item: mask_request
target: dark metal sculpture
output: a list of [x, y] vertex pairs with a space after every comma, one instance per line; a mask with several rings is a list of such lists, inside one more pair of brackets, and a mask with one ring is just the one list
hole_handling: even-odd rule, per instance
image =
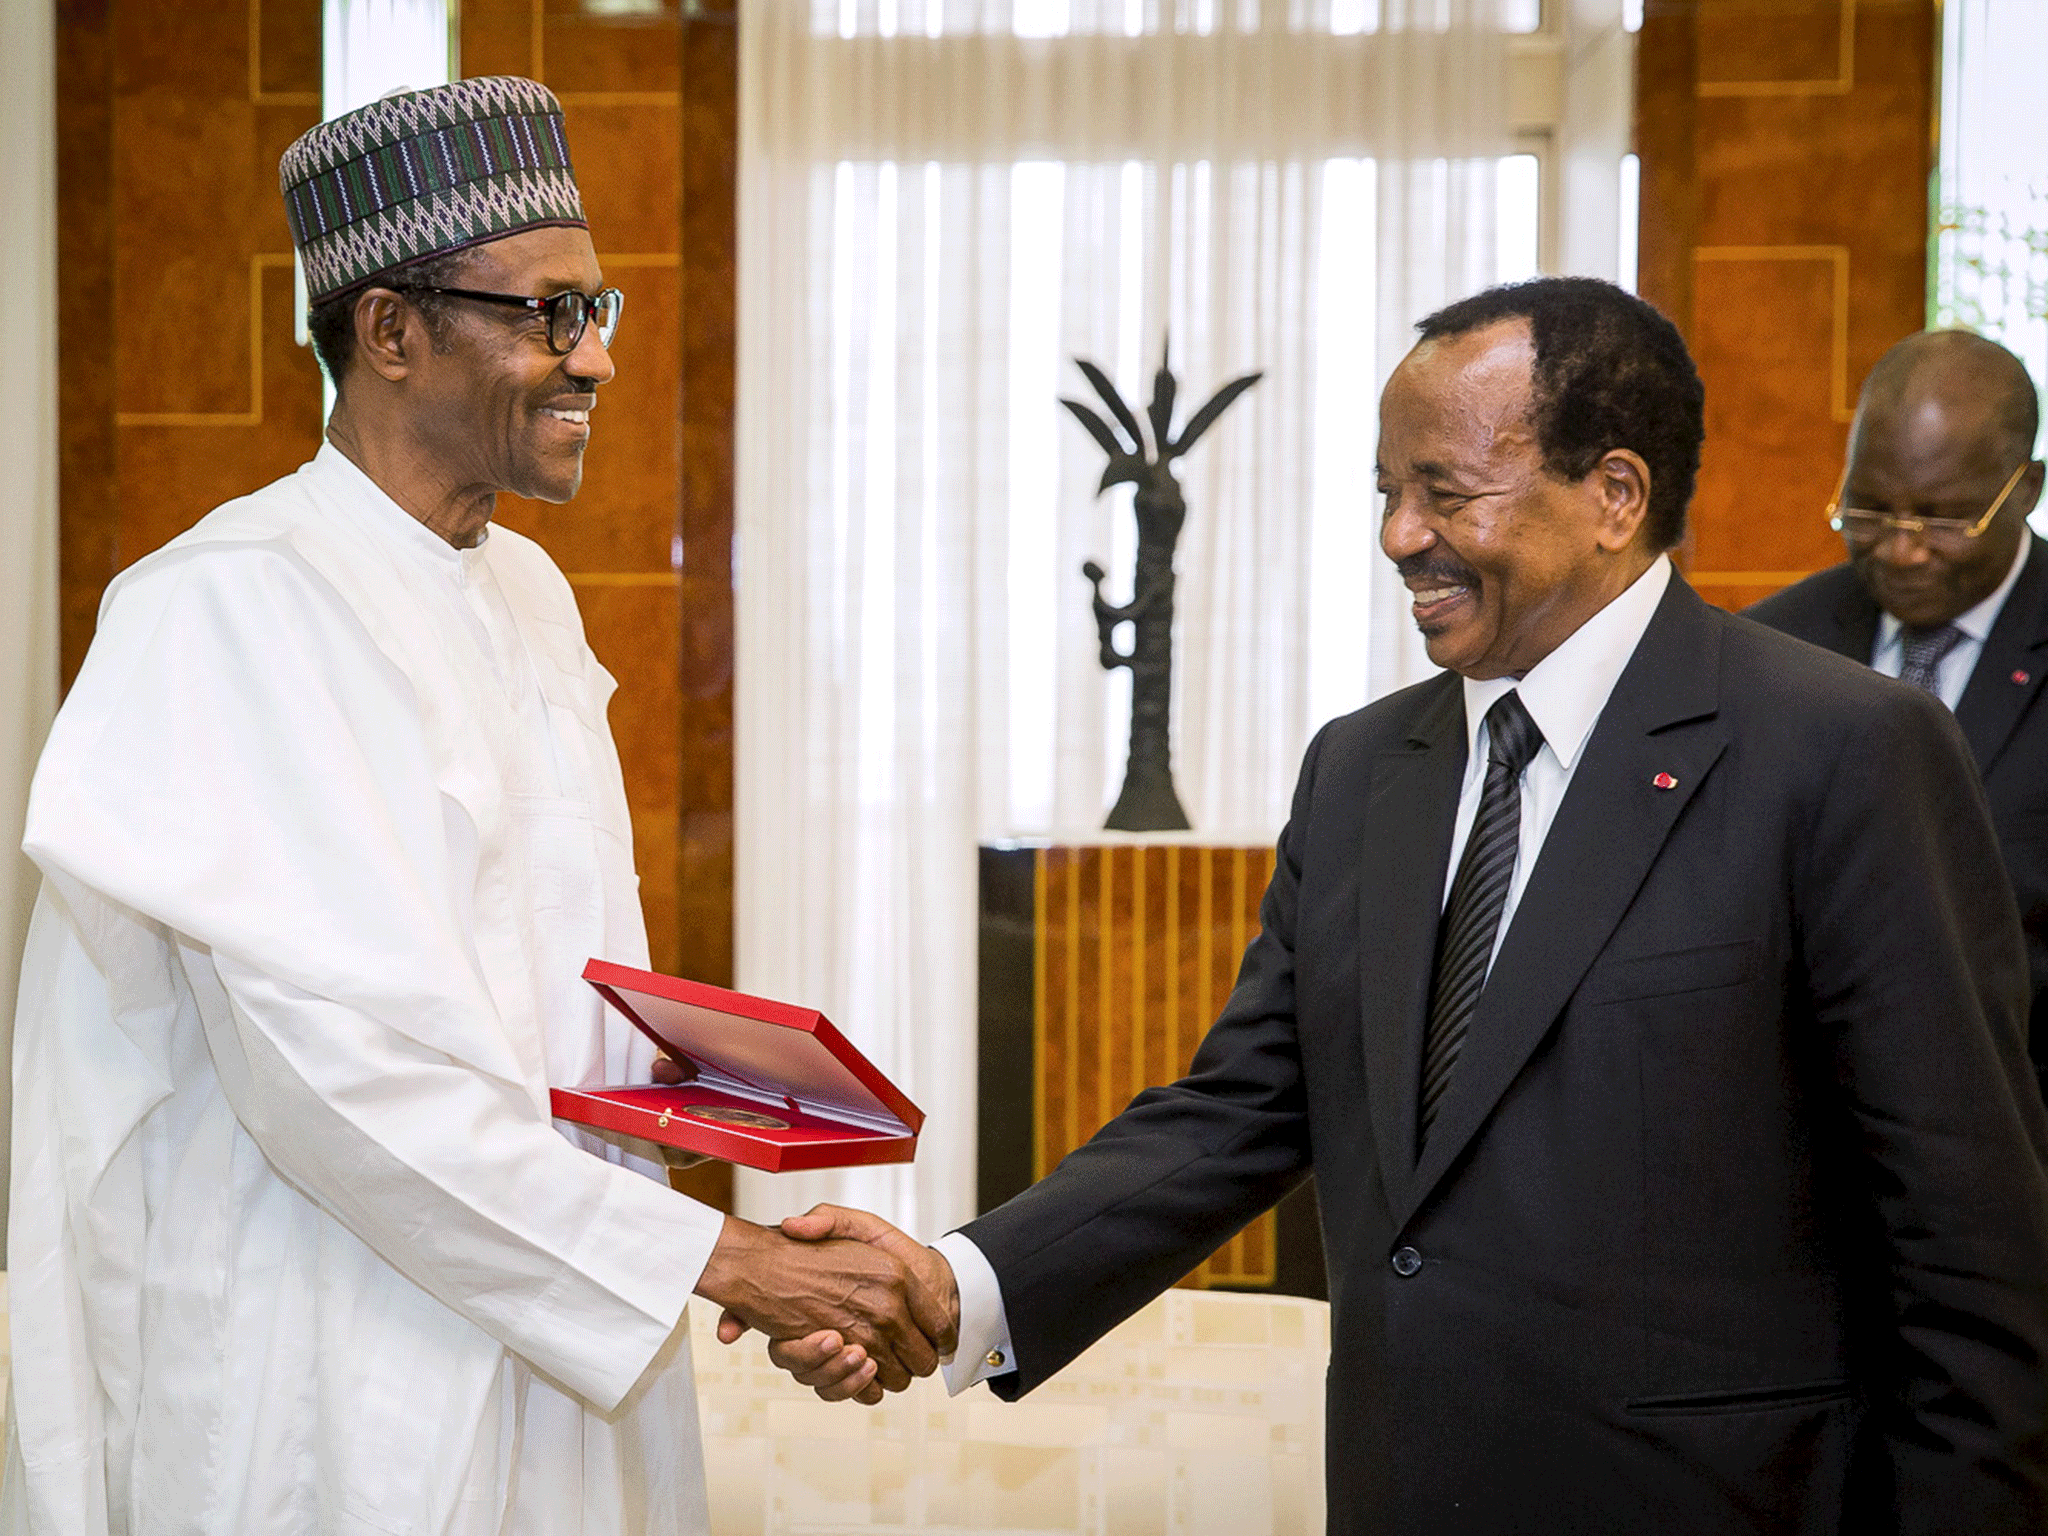
[[[1076, 362], [1122, 430], [1121, 436], [1089, 406], [1064, 396], [1061, 400], [1109, 456], [1097, 495], [1122, 482], [1134, 483], [1138, 539], [1131, 601], [1121, 607], [1107, 601], [1102, 594], [1103, 568], [1091, 560], [1082, 569], [1092, 585], [1101, 664], [1106, 671], [1128, 666], [1132, 676], [1132, 706], [1126, 774], [1120, 794], [1104, 825], [1111, 830], [1184, 830], [1190, 825], [1173, 786], [1170, 756], [1170, 724], [1175, 545], [1186, 514], [1185, 500], [1171, 467], [1263, 372], [1253, 372], [1227, 383], [1190, 417], [1177, 438], [1170, 429], [1177, 388], [1164, 345], [1148, 411], [1150, 450], [1139, 421], [1099, 366], [1078, 358]], [[1133, 625], [1129, 652], [1118, 651], [1113, 636], [1118, 625]]]

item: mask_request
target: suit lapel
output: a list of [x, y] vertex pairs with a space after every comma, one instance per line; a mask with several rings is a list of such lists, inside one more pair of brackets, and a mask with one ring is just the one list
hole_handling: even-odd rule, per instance
[[1850, 578], [1838, 599], [1834, 611], [1834, 632], [1829, 646], [1839, 653], [1868, 666], [1872, 659], [1879, 623], [1879, 609], [1858, 578], [1850, 571]]
[[[1396, 1221], [1406, 1223], [1448, 1171], [1554, 1025], [1573, 992], [1619, 923], [1680, 815], [1726, 746], [1726, 732], [1717, 719], [1719, 632], [1703, 602], [1676, 577], [1596, 724], [1509, 925], [1427, 1147], [1404, 1197], [1394, 1195]], [[1413, 1099], [1419, 1064], [1406, 1082]], [[1673, 787], [1658, 788], [1659, 775], [1670, 775]]]
[[1968, 740], [1981, 774], [1988, 772], [2048, 674], [2048, 546], [2036, 539], [1989, 635], [1956, 709], [1957, 720]]
[[1456, 675], [1447, 673], [1416, 718], [1405, 746], [1383, 753], [1374, 763], [1364, 818], [1361, 866], [1359, 967], [1368, 1097], [1383, 1181], [1390, 1202], [1398, 1205], [1413, 1173], [1421, 1050], [1443, 887], [1466, 753], [1462, 688]]

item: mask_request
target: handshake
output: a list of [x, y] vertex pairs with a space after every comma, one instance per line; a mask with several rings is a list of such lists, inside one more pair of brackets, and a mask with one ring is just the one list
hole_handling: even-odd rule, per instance
[[[768, 1336], [770, 1360], [826, 1401], [857, 1400], [871, 1405], [907, 1388], [913, 1377], [928, 1376], [954, 1351], [959, 1323], [959, 1297], [951, 1266], [937, 1251], [919, 1244], [878, 1215], [824, 1204], [769, 1229], [729, 1215], [695, 1291], [724, 1308], [717, 1333], [728, 1346], [752, 1328]], [[653, 1063], [653, 1080], [671, 1086], [695, 1076], [695, 1067], [664, 1054]]]
[[826, 1401], [880, 1402], [885, 1391], [903, 1391], [914, 1377], [930, 1375], [956, 1348], [960, 1301], [952, 1269], [942, 1254], [917, 1242], [877, 1215], [822, 1204], [771, 1229], [729, 1216], [696, 1290], [724, 1308], [717, 1330], [722, 1343], [733, 1344], [751, 1327], [768, 1336], [770, 1359]]

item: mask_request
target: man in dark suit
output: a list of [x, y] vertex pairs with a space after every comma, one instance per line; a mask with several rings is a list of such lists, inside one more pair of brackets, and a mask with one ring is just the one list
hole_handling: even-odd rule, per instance
[[[926, 1250], [865, 1214], [823, 1207], [785, 1230], [887, 1243], [958, 1300], [961, 1350], [952, 1371], [1013, 1397], [1044, 1380], [1314, 1170], [1333, 1297], [1327, 1473], [1330, 1529], [1397, 1536], [2039, 1533], [2048, 1521], [2048, 1126], [2022, 1051], [2025, 954], [1968, 751], [1949, 714], [1926, 694], [1704, 605], [1671, 569], [1699, 456], [1702, 390], [1678, 333], [1640, 300], [1591, 279], [1544, 279], [1478, 295], [1432, 316], [1381, 399], [1382, 534], [1441, 675], [1327, 725], [1311, 747], [1239, 984], [1182, 1082], [1148, 1092], [1037, 1186]], [[878, 1395], [862, 1355], [828, 1334], [774, 1344], [777, 1359], [826, 1397]]]
[[1754, 606], [1751, 618], [1935, 691], [1954, 711], [1978, 767], [2027, 938], [2032, 986], [2030, 1045], [2036, 1072], [2048, 1088], [2048, 705], [2041, 702], [2048, 673], [2048, 551], [2026, 527], [2042, 490], [2043, 464], [2033, 458], [2039, 399], [2023, 364], [2003, 346], [1965, 331], [1939, 331], [1909, 336], [1884, 355], [1865, 382], [1831, 516], [1850, 558]]

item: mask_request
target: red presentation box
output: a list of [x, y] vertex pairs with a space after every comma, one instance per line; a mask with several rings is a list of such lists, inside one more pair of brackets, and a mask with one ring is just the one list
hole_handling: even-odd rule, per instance
[[551, 1091], [554, 1117], [772, 1172], [912, 1161], [924, 1115], [819, 1012], [639, 969], [593, 959], [582, 974], [609, 1003], [670, 1054], [697, 1066], [696, 1080], [676, 1086], [643, 1083]]

